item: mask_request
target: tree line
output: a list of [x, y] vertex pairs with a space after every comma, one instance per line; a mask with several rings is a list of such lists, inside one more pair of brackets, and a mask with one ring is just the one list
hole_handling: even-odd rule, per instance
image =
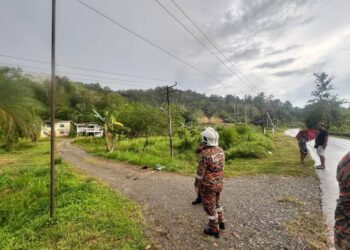
[[[221, 118], [225, 123], [265, 124], [267, 112], [275, 123], [292, 125], [305, 122], [308, 127], [313, 127], [318, 120], [325, 120], [330, 127], [346, 129], [350, 128], [350, 109], [342, 107], [344, 100], [340, 100], [336, 95], [332, 94], [334, 88], [333, 79], [324, 73], [315, 74], [315, 89], [309, 103], [303, 108], [294, 107], [288, 100], [284, 102], [264, 93], [253, 96], [248, 95], [242, 98], [233, 95], [219, 96], [215, 95], [207, 96], [190, 90], [184, 91], [176, 89], [171, 90], [171, 107], [175, 129], [189, 125], [195, 125], [198, 118], [205, 116], [210, 119], [215, 116]], [[166, 88], [162, 87], [145, 90], [136, 90], [114, 91], [97, 83], [86, 84], [72, 81], [65, 77], [57, 77], [56, 100], [56, 120], [70, 120], [74, 122], [93, 122], [102, 123], [101, 116], [120, 122], [123, 126], [112, 127], [110, 133], [118, 135], [119, 140], [123, 137], [148, 137], [154, 135], [165, 135], [167, 130], [166, 95]], [[39, 136], [41, 126], [44, 121], [48, 121], [50, 116], [50, 81], [39, 82], [19, 68], [0, 67], [0, 139], [1, 145], [9, 149], [18, 142], [19, 138], [27, 138], [36, 141]]]

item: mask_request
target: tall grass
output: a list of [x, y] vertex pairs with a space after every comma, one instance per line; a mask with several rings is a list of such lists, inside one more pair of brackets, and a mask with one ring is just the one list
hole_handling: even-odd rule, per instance
[[104, 186], [96, 180], [74, 172], [71, 167], [64, 163], [57, 165], [56, 217], [52, 219], [48, 216], [49, 158], [49, 146], [47, 142], [39, 142], [37, 146], [12, 153], [0, 154], [0, 249], [143, 249], [147, 241], [143, 232], [141, 209], [138, 205], [119, 194]]
[[[312, 160], [308, 158], [306, 167], [301, 167], [299, 161], [299, 150], [295, 139], [279, 134], [274, 137], [269, 138], [249, 130], [241, 132], [241, 135], [236, 131], [240, 139], [225, 152], [226, 156], [225, 176], [253, 175], [260, 174], [305, 175], [315, 175], [312, 166]], [[147, 166], [155, 169], [161, 167], [163, 171], [175, 172], [187, 175], [193, 175], [198, 164], [199, 156], [195, 154], [193, 147], [187, 147], [186, 151], [183, 148], [183, 139], [176, 137], [174, 139], [174, 158], [170, 159], [168, 137], [150, 137], [149, 144], [143, 152], [142, 150], [144, 138], [128, 139], [119, 142], [115, 152], [111, 153], [106, 153], [103, 139], [97, 138], [79, 138], [76, 143], [92, 154], [103, 157], [142, 166]]]

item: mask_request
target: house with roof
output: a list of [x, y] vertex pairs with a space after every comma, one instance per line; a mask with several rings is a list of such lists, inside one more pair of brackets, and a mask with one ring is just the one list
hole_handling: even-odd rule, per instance
[[[60, 137], [69, 136], [71, 132], [72, 124], [72, 122], [70, 121], [56, 121], [55, 124], [54, 128], [56, 137]], [[45, 122], [45, 123], [42, 127], [40, 135], [40, 137], [44, 138], [46, 137], [50, 137], [51, 131], [51, 122]]]
[[103, 135], [104, 130], [102, 126], [96, 123], [75, 123], [76, 133], [77, 136], [87, 136], [102, 137]]

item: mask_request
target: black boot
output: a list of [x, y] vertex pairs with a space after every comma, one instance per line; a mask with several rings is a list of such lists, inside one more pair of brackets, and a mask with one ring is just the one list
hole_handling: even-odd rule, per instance
[[223, 230], [225, 229], [225, 223], [223, 222], [219, 222], [219, 228]]
[[208, 235], [212, 236], [216, 238], [220, 238], [220, 233], [218, 232], [214, 232], [211, 228], [207, 227], [208, 228], [204, 228], [203, 232]]
[[196, 205], [202, 203], [202, 200], [200, 195], [198, 194], [197, 198], [195, 198], [197, 199], [193, 201], [192, 204], [192, 205]]

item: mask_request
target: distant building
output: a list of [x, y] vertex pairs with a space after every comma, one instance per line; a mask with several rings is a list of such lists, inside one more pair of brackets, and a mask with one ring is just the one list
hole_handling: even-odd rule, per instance
[[207, 116], [203, 116], [199, 118], [197, 118], [197, 122], [200, 124], [215, 125], [220, 125], [224, 123], [222, 119], [218, 117], [215, 117], [215, 116], [209, 119]]
[[98, 137], [102, 137], [103, 135], [103, 127], [98, 124], [94, 123], [75, 123], [76, 131], [77, 136], [81, 135]]
[[[69, 136], [71, 131], [71, 126], [72, 122], [70, 121], [57, 121], [55, 124], [54, 128], [55, 130], [55, 135], [58, 137]], [[42, 126], [41, 133], [40, 137], [49, 137], [51, 133], [51, 124], [50, 122], [46, 122], [45, 125]]]

